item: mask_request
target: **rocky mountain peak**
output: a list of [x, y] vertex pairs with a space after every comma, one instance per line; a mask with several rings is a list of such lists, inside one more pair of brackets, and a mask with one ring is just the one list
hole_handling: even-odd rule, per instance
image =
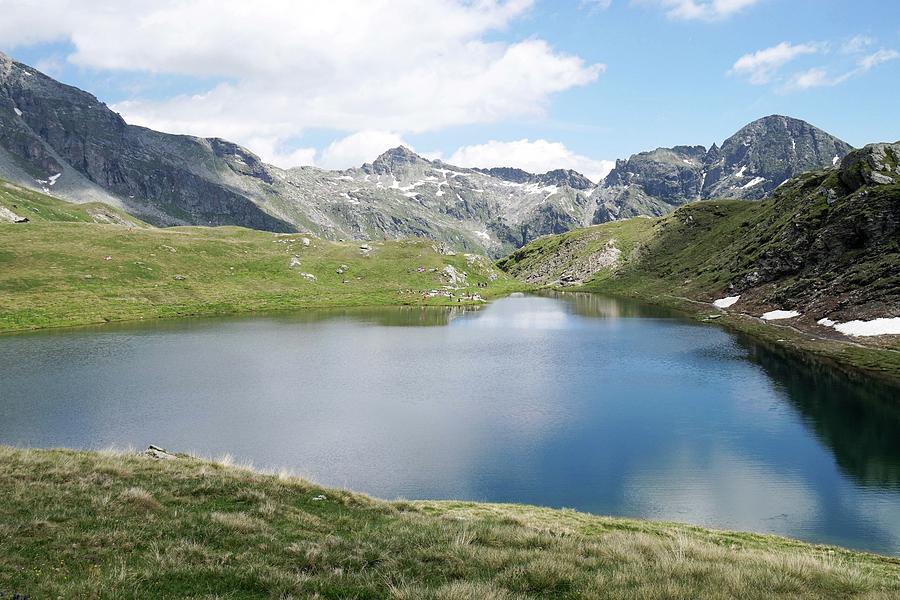
[[405, 146], [398, 146], [384, 152], [380, 155], [370, 164], [363, 165], [363, 170], [370, 173], [379, 175], [388, 174], [401, 175], [407, 172], [410, 167], [419, 166], [427, 166], [431, 164], [428, 160], [420, 156]]
[[530, 182], [535, 175], [519, 168], [509, 167], [494, 167], [490, 168], [475, 168], [474, 170], [497, 178], [506, 181], [523, 184]]
[[[741, 146], [746, 147], [755, 144], [763, 143], [785, 149], [789, 146], [791, 153], [800, 154], [811, 149], [817, 144], [831, 144], [845, 149], [847, 153], [852, 147], [803, 120], [781, 115], [770, 115], [756, 120], [744, 126], [722, 144], [722, 150], [726, 152]], [[799, 147], [797, 142], [804, 142]]]
[[802, 120], [781, 115], [771, 115], [751, 122], [723, 142], [715, 162], [707, 165], [708, 175], [705, 183], [704, 196], [711, 198], [763, 198], [785, 181], [805, 171], [831, 166], [853, 149], [849, 144]]
[[502, 180], [520, 184], [534, 183], [545, 186], [553, 185], [558, 186], [567, 186], [576, 190], [585, 190], [595, 187], [595, 184], [579, 172], [569, 169], [560, 169], [552, 170], [542, 174], [534, 174], [519, 168], [509, 167], [495, 167], [491, 168], [475, 168], [474, 170]]
[[626, 161], [617, 161], [616, 167], [606, 178], [597, 194], [599, 204], [596, 219], [626, 218], [643, 214], [661, 215], [686, 202], [699, 199], [731, 198], [760, 199], [767, 196], [785, 181], [806, 171], [830, 167], [852, 150], [851, 146], [802, 120], [780, 115], [771, 115], [756, 120], [743, 127], [719, 146], [714, 144], [707, 150], [702, 146], [676, 146], [633, 155]]
[[536, 176], [544, 185], [548, 185], [567, 186], [573, 189], [580, 190], [586, 190], [594, 187], [595, 184], [582, 174], [570, 169], [556, 169], [543, 174]]
[[386, 160], [388, 159], [396, 161], [415, 162], [423, 161], [426, 160], [405, 146], [401, 145], [394, 148], [389, 149], [382, 153], [376, 160]]

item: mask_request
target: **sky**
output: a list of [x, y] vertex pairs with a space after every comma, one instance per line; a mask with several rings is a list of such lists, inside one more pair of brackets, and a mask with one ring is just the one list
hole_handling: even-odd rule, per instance
[[93, 93], [129, 122], [167, 132], [226, 138], [244, 145], [270, 163], [283, 167], [308, 165], [342, 169], [371, 161], [385, 149], [403, 144], [426, 156], [462, 166], [514, 166], [535, 172], [572, 167], [597, 181], [618, 158], [663, 146], [719, 143], [755, 118], [779, 113], [807, 120], [855, 146], [900, 138], [900, 1], [870, 0], [334, 0], [156, 0], [0, 0], [0, 51], [55, 78]]

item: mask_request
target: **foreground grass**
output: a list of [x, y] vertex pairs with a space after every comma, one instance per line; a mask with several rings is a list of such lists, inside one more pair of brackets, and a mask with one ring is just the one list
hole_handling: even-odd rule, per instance
[[[0, 331], [6, 331], [166, 317], [212, 315], [318, 307], [423, 304], [458, 304], [460, 299], [477, 293], [486, 299], [525, 287], [493, 266], [485, 258], [462, 254], [446, 255], [435, 249], [433, 242], [422, 240], [392, 241], [361, 243], [323, 241], [301, 234], [275, 234], [234, 227], [190, 227], [155, 229], [103, 205], [75, 205], [0, 182], [0, 203], [30, 217], [30, 223], [0, 224]], [[440, 289], [449, 282], [443, 271], [448, 266], [468, 274], [465, 284], [460, 283], [452, 298], [422, 296], [429, 290]]]
[[607, 518], [533, 507], [452, 502], [385, 502], [344, 491], [323, 489], [294, 477], [267, 475], [190, 458], [162, 461], [145, 456], [51, 450], [23, 450], [0, 446], [0, 595], [27, 594], [32, 598], [444, 598], [448, 599], [549, 598], [896, 598], [900, 593], [900, 560], [808, 544], [770, 536], [712, 531], [683, 525]]

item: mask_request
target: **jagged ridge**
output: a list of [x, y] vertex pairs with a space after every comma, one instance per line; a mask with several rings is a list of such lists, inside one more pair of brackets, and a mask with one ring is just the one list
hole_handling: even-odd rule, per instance
[[307, 166], [284, 170], [266, 164], [248, 150], [226, 140], [166, 134], [130, 125], [90, 94], [58, 82], [0, 54], [0, 177], [77, 202], [103, 201], [156, 225], [239, 225], [273, 231], [305, 231], [329, 239], [432, 238], [455, 248], [500, 256], [540, 236], [634, 215], [661, 215], [686, 202], [714, 196], [756, 198], [765, 196], [786, 178], [813, 167], [824, 167], [850, 150], [846, 144], [804, 122], [780, 116], [766, 117], [745, 127], [718, 147], [678, 146], [635, 155], [622, 162], [598, 185], [575, 171], [560, 169], [537, 175], [511, 167], [468, 169], [426, 159], [403, 147], [391, 149], [362, 167], [334, 172]]

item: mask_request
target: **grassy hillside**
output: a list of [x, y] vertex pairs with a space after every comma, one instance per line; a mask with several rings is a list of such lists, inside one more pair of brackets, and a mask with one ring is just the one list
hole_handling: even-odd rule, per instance
[[[208, 315], [312, 307], [381, 305], [388, 304], [445, 304], [472, 303], [474, 293], [486, 298], [524, 286], [501, 272], [482, 257], [461, 254], [445, 255], [431, 242], [422, 240], [358, 243], [327, 242], [299, 234], [275, 234], [232, 227], [213, 228], [193, 227], [155, 229], [104, 205], [76, 205], [0, 183], [0, 202], [18, 215], [29, 215], [29, 223], [0, 223], [0, 331], [187, 315]], [[454, 297], [425, 297], [430, 290], [442, 290], [449, 285]], [[451, 283], [446, 267], [467, 275], [465, 282]]]
[[[694, 202], [663, 218], [620, 221], [539, 239], [497, 263], [500, 268], [530, 284], [563, 287], [638, 297], [682, 308], [704, 318], [712, 317], [773, 342], [796, 346], [850, 365], [900, 378], [900, 343], [895, 336], [850, 339], [816, 321], [826, 317], [838, 322], [900, 316], [900, 182], [874, 184], [849, 179], [858, 167], [851, 154], [840, 169], [807, 174], [784, 184], [771, 199], [758, 202], [730, 201]], [[763, 324], [757, 317], [776, 309], [800, 311], [801, 317], [782, 322]], [[740, 295], [740, 301], [724, 313], [710, 306], [713, 299]]]
[[545, 598], [896, 598], [900, 592], [900, 560], [752, 534], [711, 531], [684, 525], [597, 517], [565, 510], [458, 502], [385, 502], [343, 491], [321, 488], [294, 477], [268, 475], [189, 458], [159, 460], [145, 456], [0, 447], [0, 576], [0, 593], [11, 598], [15, 592], [34, 598], [352, 598], [466, 599]]
[[[120, 210], [101, 203], [74, 204], [43, 194], [22, 187], [0, 179], [0, 213], [4, 208], [18, 217], [26, 219], [30, 222], [59, 222], [115, 224], [137, 227], [149, 227], [148, 225]], [[5, 225], [4, 219], [0, 217], [0, 225]]]

